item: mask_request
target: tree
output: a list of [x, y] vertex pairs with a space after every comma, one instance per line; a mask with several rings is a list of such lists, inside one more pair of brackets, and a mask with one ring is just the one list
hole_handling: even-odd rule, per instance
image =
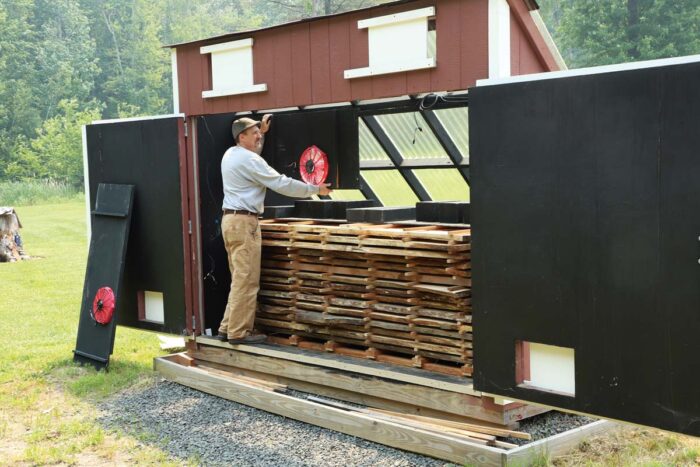
[[170, 107], [170, 59], [168, 51], [161, 47], [162, 19], [165, 4], [164, 0], [80, 0], [84, 10], [89, 13], [90, 27], [96, 46], [99, 70], [95, 78], [95, 87], [93, 97], [105, 104], [105, 117], [112, 118], [136, 114], [145, 115], [155, 115], [167, 112]]
[[36, 137], [27, 143], [20, 143], [18, 151], [13, 161], [8, 164], [6, 175], [11, 179], [50, 179], [80, 187], [83, 183], [83, 167], [81, 126], [100, 118], [100, 110], [95, 106], [82, 111], [77, 100], [61, 100], [56, 106], [58, 114], [44, 121]]
[[553, 35], [567, 63], [572, 67], [590, 66], [686, 55], [700, 53], [700, 3], [696, 0], [611, 0], [603, 2], [595, 0], [579, 0], [568, 2], [557, 0], [540, 0], [546, 18], [556, 20], [559, 13], [560, 23], [554, 25]]
[[312, 17], [323, 15], [329, 15], [351, 10], [364, 8], [384, 3], [392, 0], [268, 0], [264, 2], [258, 2], [254, 4], [254, 9], [265, 17], [264, 25], [266, 26]]
[[44, 119], [52, 117], [60, 100], [71, 97], [83, 102], [87, 99], [92, 89], [95, 66], [95, 54], [94, 43], [90, 40], [87, 22], [76, 0], [65, 0], [58, 2], [43, 0], [14, 0], [10, 2], [0, 2], [0, 29], [2, 36], [0, 46], [0, 179], [4, 176], [10, 161], [14, 159], [20, 145], [32, 138]]
[[196, 2], [189, 0], [167, 0], [166, 10], [163, 18], [164, 24], [163, 34], [165, 43], [170, 44], [191, 41], [241, 31], [260, 28], [264, 19], [263, 15], [254, 11], [252, 0], [241, 0], [234, 2], [227, 0], [212, 0]]

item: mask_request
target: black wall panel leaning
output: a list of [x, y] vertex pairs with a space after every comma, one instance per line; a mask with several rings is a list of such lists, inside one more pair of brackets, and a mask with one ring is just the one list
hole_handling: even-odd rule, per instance
[[[118, 324], [164, 332], [181, 333], [185, 328], [185, 285], [182, 210], [180, 184], [179, 160], [181, 137], [179, 127], [183, 119], [174, 117], [88, 125], [86, 129], [91, 210], [95, 208], [96, 191], [100, 183], [126, 184], [135, 186], [133, 211], [127, 251], [123, 283], [116, 312]], [[163, 292], [164, 324], [139, 320], [137, 295], [139, 291]]]
[[[470, 93], [471, 204], [475, 373], [475, 388], [482, 391], [700, 436], [700, 213], [700, 63], [677, 65], [471, 88]], [[521, 387], [516, 382], [516, 340], [575, 349], [575, 397]]]

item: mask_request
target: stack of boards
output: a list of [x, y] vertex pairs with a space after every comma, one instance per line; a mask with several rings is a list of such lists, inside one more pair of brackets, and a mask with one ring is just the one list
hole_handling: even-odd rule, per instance
[[470, 376], [472, 372], [470, 229], [433, 225], [414, 226], [391, 224], [346, 224], [332, 221], [271, 219], [261, 221], [263, 250], [261, 284], [256, 327], [272, 336], [274, 342], [426, 369], [453, 375]]

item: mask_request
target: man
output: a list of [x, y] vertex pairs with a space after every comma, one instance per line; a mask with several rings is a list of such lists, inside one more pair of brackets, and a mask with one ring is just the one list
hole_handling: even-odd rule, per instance
[[271, 115], [264, 115], [261, 122], [246, 117], [233, 121], [232, 132], [236, 145], [225, 152], [221, 164], [224, 193], [222, 222], [221, 227], [232, 278], [227, 306], [218, 331], [218, 338], [233, 344], [252, 344], [265, 342], [266, 336], [253, 330], [260, 276], [261, 250], [261, 232], [257, 217], [264, 211], [264, 200], [267, 187], [288, 197], [305, 198], [315, 194], [326, 195], [330, 193], [329, 184], [311, 185], [282, 175], [269, 166], [261, 156], [264, 135], [269, 129]]

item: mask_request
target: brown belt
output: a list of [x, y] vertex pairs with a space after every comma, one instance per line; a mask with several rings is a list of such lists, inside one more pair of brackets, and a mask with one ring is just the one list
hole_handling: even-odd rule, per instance
[[258, 216], [258, 213], [253, 212], [245, 210], [225, 209], [224, 207], [223, 212], [225, 214], [240, 214], [245, 215]]

